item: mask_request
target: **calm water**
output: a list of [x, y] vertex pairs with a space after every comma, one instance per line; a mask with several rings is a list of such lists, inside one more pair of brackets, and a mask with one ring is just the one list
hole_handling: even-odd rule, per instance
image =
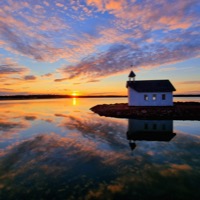
[[[0, 200], [45, 199], [65, 200], [72, 199], [100, 199], [104, 200], [115, 199], [163, 199], [167, 200], [180, 199], [199, 199], [200, 193], [200, 121], [144, 120], [111, 118], [101, 117], [88, 109], [97, 104], [126, 102], [126, 98], [112, 99], [65, 99], [43, 100], [9, 101], [0, 102]], [[182, 98], [174, 99], [180, 101], [185, 100]], [[191, 100], [199, 101], [198, 97]]]

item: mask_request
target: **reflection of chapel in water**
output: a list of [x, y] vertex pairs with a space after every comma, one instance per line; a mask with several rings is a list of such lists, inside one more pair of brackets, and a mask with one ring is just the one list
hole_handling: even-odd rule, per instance
[[168, 142], [177, 134], [173, 133], [173, 120], [146, 120], [132, 119], [128, 119], [128, 124], [127, 139], [129, 140], [129, 144], [132, 150], [136, 147], [136, 145], [135, 141], [141, 140], [150, 141], [164, 141]]

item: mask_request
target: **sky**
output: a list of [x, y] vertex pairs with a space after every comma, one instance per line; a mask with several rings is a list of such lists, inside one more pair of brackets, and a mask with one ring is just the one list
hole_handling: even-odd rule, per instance
[[127, 95], [127, 90], [125, 86], [131, 69], [136, 73], [136, 80], [148, 80], [169, 79], [176, 89], [175, 94], [200, 94], [200, 0], [194, 0], [74, 0], [0, 0], [0, 95], [39, 94], [116, 95]]

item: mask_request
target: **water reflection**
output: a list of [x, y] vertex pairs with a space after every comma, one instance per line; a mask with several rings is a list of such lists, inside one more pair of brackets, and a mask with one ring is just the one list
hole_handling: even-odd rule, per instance
[[74, 97], [73, 99], [73, 103], [72, 103], [75, 107], [77, 104], [77, 98]]
[[132, 119], [128, 119], [128, 125], [127, 138], [129, 141], [129, 145], [132, 151], [133, 150], [136, 148], [136, 141], [140, 140], [149, 141], [163, 141], [168, 142], [177, 134], [173, 133], [173, 120], [144, 120]]
[[[152, 198], [156, 199], [165, 197], [165, 199], [196, 199], [199, 197], [200, 161], [199, 156], [200, 148], [199, 125], [197, 122], [191, 135], [188, 128], [196, 123], [191, 121], [185, 132], [180, 132], [180, 127], [183, 127], [184, 122], [179, 122], [178, 126], [171, 121], [139, 120], [129, 119], [131, 120], [101, 117], [89, 111], [89, 108], [96, 104], [105, 103], [109, 101], [112, 103], [117, 101], [109, 99], [104, 102], [94, 99], [79, 99], [79, 103], [75, 106], [72, 106], [73, 99], [62, 100], [40, 101], [21, 103], [14, 103], [7, 106], [0, 103], [0, 107], [2, 114], [0, 117], [0, 199], [12, 200], [21, 199], [89, 199], [107, 199], [111, 200], [132, 199], [148, 199]], [[130, 149], [126, 138], [138, 144], [134, 151], [134, 157], [130, 153]], [[176, 130], [176, 137], [172, 130]]]

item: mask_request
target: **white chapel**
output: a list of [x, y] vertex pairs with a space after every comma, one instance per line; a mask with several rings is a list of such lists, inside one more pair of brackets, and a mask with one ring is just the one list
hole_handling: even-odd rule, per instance
[[136, 75], [132, 70], [129, 75], [129, 79], [127, 82], [126, 86], [128, 90], [128, 105], [131, 106], [173, 106], [173, 91], [177, 91], [176, 90], [169, 80], [142, 80], [136, 81], [135, 79]]

